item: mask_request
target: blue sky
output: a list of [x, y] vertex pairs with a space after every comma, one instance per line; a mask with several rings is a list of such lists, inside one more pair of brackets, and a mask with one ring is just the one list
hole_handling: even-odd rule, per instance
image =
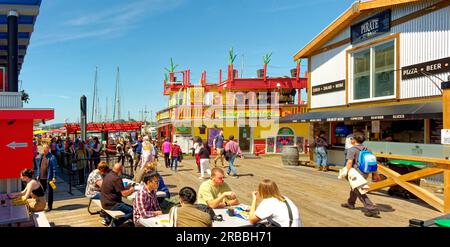
[[[289, 75], [289, 70], [295, 66], [292, 56], [350, 6], [353, 1], [345, 0], [200, 0], [131, 0], [124, 1], [110, 0], [79, 0], [75, 1], [59, 0], [43, 0], [39, 14], [20, 76], [22, 86], [30, 95], [30, 103], [25, 105], [26, 108], [55, 108], [55, 120], [48, 123], [74, 122], [79, 120], [79, 97], [84, 94], [88, 97], [88, 113], [90, 117], [95, 66], [99, 67], [98, 79], [101, 109], [105, 114], [106, 96], [109, 102], [108, 111], [112, 113], [112, 101], [114, 97], [116, 67], [120, 66], [121, 75], [122, 111], [122, 118], [126, 118], [129, 110], [132, 118], [138, 118], [139, 113], [146, 105], [148, 111], [155, 112], [167, 107], [167, 97], [162, 95], [164, 72], [164, 67], [168, 67], [170, 58], [180, 66], [176, 69], [191, 69], [191, 81], [197, 85], [202, 71], [206, 69], [208, 82], [218, 81], [218, 70], [226, 68], [229, 48], [233, 47], [238, 56], [235, 63], [239, 70], [244, 63], [244, 77], [255, 77], [257, 69], [262, 68], [262, 57], [265, 53], [273, 52], [268, 73], [271, 77]], [[306, 66], [301, 67], [305, 72]]]

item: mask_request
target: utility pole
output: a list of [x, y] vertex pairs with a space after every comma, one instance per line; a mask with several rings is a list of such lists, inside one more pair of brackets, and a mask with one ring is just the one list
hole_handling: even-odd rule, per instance
[[94, 116], [96, 116], [97, 112], [97, 106], [96, 108], [97, 98], [97, 84], [98, 70], [98, 66], [96, 66], [95, 72], [94, 85], [92, 102], [92, 109], [91, 118], [91, 122], [94, 122]]

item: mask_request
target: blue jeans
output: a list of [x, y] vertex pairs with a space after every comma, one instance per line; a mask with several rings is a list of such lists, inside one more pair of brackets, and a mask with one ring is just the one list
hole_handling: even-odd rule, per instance
[[318, 147], [315, 149], [316, 155], [316, 162], [320, 167], [325, 166], [327, 166], [327, 154], [324, 147]]
[[233, 164], [236, 157], [236, 155], [232, 155], [229, 160], [229, 165], [227, 170], [227, 174], [229, 175], [231, 171], [233, 173], [233, 177], [234, 176], [238, 175], [236, 173], [236, 168], [234, 166], [234, 164]]
[[170, 167], [171, 171], [172, 169], [176, 171], [177, 171], [178, 161], [179, 158], [177, 157], [172, 157]]
[[132, 219], [133, 215], [133, 207], [127, 204], [123, 203], [119, 203], [115, 205], [114, 205], [111, 210], [117, 210], [123, 212], [125, 215], [122, 217], [116, 220], [115, 225], [116, 223], [116, 226], [122, 225], [125, 221]]

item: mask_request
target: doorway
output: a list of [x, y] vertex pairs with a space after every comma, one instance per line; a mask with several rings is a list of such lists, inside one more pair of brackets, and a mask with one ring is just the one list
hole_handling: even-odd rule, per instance
[[244, 126], [246, 127], [239, 127], [239, 140], [238, 138], [240, 148], [242, 152], [250, 152], [250, 149], [252, 137], [251, 128], [248, 126]]

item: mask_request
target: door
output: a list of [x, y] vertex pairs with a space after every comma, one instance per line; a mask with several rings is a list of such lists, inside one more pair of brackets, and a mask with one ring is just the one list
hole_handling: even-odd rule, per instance
[[242, 152], [250, 152], [251, 134], [251, 128], [248, 126], [244, 126], [246, 127], [239, 127], [239, 145]]

